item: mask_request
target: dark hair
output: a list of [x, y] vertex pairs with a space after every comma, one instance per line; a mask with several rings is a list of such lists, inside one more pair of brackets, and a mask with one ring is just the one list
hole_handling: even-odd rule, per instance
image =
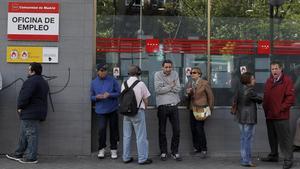
[[280, 67], [278, 68], [283, 68], [283, 63], [279, 61], [275, 60], [271, 62], [271, 65], [276, 65], [276, 64]]
[[128, 75], [131, 76], [140, 76], [142, 72], [141, 71], [140, 67], [136, 65], [131, 65], [128, 69]]
[[171, 60], [167, 59], [163, 61], [162, 64], [162, 66], [163, 68], [166, 63], [171, 63], [169, 64], [173, 65], [173, 62]]
[[42, 65], [39, 63], [34, 62], [30, 63], [30, 69], [33, 73], [34, 71], [36, 75], [41, 75], [42, 73]]
[[240, 80], [240, 82], [244, 85], [250, 84], [251, 82], [251, 78], [253, 75], [253, 74], [249, 72], [246, 72], [242, 74]]
[[198, 70], [196, 71], [200, 74], [200, 78], [202, 76], [202, 72], [200, 68], [198, 67], [194, 67], [191, 69], [191, 73], [193, 70]]

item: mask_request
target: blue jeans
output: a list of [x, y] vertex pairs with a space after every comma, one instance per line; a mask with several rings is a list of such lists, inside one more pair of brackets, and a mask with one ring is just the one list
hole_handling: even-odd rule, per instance
[[130, 160], [131, 156], [131, 146], [132, 126], [134, 130], [135, 131], [137, 147], [138, 155], [138, 162], [141, 163], [147, 160], [148, 158], [148, 144], [146, 126], [145, 117], [145, 113], [143, 109], [139, 109], [138, 114], [132, 117], [126, 116], [124, 116], [123, 121], [123, 161], [127, 161]]
[[25, 151], [27, 152], [27, 156], [26, 158], [30, 160], [37, 160], [38, 143], [39, 125], [39, 120], [21, 120], [20, 129], [19, 139], [16, 151], [15, 152], [16, 155], [24, 155]]
[[253, 124], [241, 124], [239, 125], [240, 131], [240, 141], [241, 151], [240, 149], [241, 157], [241, 164], [247, 165], [248, 164], [252, 164], [251, 153], [252, 146], [254, 134], [255, 132], [255, 125]]

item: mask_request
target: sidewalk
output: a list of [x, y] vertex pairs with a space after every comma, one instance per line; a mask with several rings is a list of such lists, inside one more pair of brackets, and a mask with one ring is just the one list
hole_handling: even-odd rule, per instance
[[[237, 169], [248, 168], [239, 166], [239, 156], [233, 157], [234, 156], [226, 157], [209, 157], [205, 159], [201, 159], [197, 156], [184, 156], [182, 162], [177, 162], [170, 158], [166, 161], [161, 161], [158, 156], [150, 157], [153, 159], [153, 163], [149, 165], [138, 165], [136, 160], [129, 164], [124, 164], [119, 156], [118, 160], [113, 160], [108, 157], [101, 160], [96, 158], [96, 154], [91, 156], [40, 156], [38, 164], [22, 164], [18, 162], [8, 159], [3, 155], [0, 156], [0, 168], [3, 169], [136, 169], [140, 168], [151, 169]], [[277, 163], [270, 163], [259, 161], [258, 159], [254, 159], [254, 163], [258, 166], [255, 168], [262, 169], [282, 169], [282, 160]], [[295, 153], [294, 165], [293, 168], [298, 169], [300, 168], [300, 153]]]

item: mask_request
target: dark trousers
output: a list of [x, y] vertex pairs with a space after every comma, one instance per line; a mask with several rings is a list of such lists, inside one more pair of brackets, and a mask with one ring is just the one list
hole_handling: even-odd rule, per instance
[[190, 125], [192, 134], [193, 146], [197, 151], [207, 151], [207, 145], [206, 136], [204, 128], [205, 121], [197, 121], [194, 116], [192, 111], [190, 111]]
[[99, 138], [98, 137], [99, 145], [98, 150], [99, 148], [99, 150], [106, 147], [106, 134], [108, 123], [109, 121], [110, 137], [110, 149], [112, 150], [116, 150], [117, 148], [117, 143], [119, 139], [119, 132], [118, 119], [118, 115], [117, 111], [112, 112], [107, 114], [100, 114], [102, 115], [97, 114], [98, 120], [98, 124], [99, 130], [98, 134]]
[[268, 137], [269, 143], [271, 150], [271, 156], [278, 157], [278, 143], [280, 147], [280, 150], [282, 151], [283, 155], [285, 161], [289, 161], [293, 159], [292, 144], [292, 140], [291, 136], [289, 120], [266, 120], [267, 125]]
[[171, 124], [173, 133], [171, 144], [171, 153], [175, 154], [178, 153], [178, 149], [180, 137], [180, 133], [179, 118], [178, 110], [177, 106], [159, 106], [158, 108], [158, 112], [157, 114], [159, 122], [159, 144], [161, 152], [162, 153], [167, 153], [167, 147], [166, 128], [167, 120], [168, 118]]

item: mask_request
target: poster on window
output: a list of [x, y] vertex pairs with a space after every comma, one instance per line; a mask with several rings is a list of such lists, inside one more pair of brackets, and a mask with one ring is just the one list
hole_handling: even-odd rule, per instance
[[47, 41], [52, 41], [57, 42], [59, 38], [59, 3], [45, 2], [8, 2], [8, 8], [7, 31], [7, 36], [8, 40], [14, 40]]

